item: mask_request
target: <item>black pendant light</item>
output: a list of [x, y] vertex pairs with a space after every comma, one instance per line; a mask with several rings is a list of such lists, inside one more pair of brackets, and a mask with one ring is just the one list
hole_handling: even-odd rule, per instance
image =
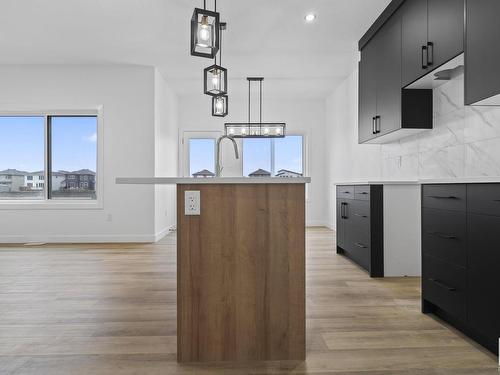
[[[204, 93], [211, 96], [219, 96], [227, 94], [227, 69], [223, 68], [221, 60], [222, 56], [222, 45], [221, 43], [219, 54], [219, 64], [217, 64], [217, 55], [214, 60], [214, 64], [204, 69]], [[222, 22], [220, 25], [220, 35], [219, 39], [221, 40], [222, 34], [222, 30], [226, 30], [227, 24]]]
[[204, 0], [204, 5], [203, 9], [195, 8], [191, 20], [191, 45], [190, 47], [191, 55], [208, 58], [214, 58], [218, 52], [220, 43], [219, 39], [220, 35], [220, 16], [217, 12], [216, 0], [214, 0], [214, 11], [210, 11], [206, 9], [206, 0]]
[[[248, 83], [248, 122], [236, 123], [225, 123], [225, 135], [235, 138], [283, 138], [286, 134], [286, 123], [278, 123], [262, 122], [262, 83], [265, 78], [259, 77], [247, 77]], [[259, 103], [260, 101], [259, 109], [260, 117], [259, 122], [251, 122], [251, 82], [259, 82]]]
[[212, 96], [212, 116], [219, 117], [225, 117], [228, 113], [228, 96], [226, 95], [221, 95], [217, 96]]

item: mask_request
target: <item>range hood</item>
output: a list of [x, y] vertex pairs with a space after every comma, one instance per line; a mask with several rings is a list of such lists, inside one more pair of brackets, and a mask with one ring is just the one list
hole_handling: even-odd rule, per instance
[[464, 54], [462, 53], [453, 59], [435, 69], [427, 74], [416, 81], [405, 87], [405, 89], [433, 89], [438, 87], [442, 85], [451, 79], [463, 73], [464, 69]]

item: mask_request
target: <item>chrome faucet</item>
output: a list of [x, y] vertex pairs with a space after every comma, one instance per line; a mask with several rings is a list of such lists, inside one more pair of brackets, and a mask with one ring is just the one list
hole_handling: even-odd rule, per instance
[[237, 144], [233, 137], [225, 135], [223, 135], [217, 139], [216, 150], [216, 177], [220, 177], [223, 167], [221, 166], [220, 155], [220, 149], [221, 141], [226, 138], [230, 140], [233, 144], [236, 159], [239, 159], [239, 156]]

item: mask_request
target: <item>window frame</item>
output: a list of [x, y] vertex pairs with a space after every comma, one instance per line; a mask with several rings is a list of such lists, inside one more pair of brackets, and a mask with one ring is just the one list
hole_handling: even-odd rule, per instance
[[[43, 199], [23, 200], [0, 200], [0, 210], [31, 210], [36, 209], [47, 210], [70, 210], [79, 209], [102, 210], [104, 201], [103, 196], [104, 187], [103, 180], [103, 153], [104, 135], [103, 106], [84, 109], [35, 110], [0, 110], [0, 116], [9, 116], [14, 117], [31, 116], [44, 117], [45, 121], [44, 126], [44, 182], [45, 182]], [[51, 199], [49, 189], [51, 189], [49, 174], [49, 169], [51, 153], [50, 124], [49, 117], [90, 117], [95, 116], [97, 121], [96, 174], [96, 200], [83, 200], [58, 198], [57, 200]]]
[[183, 155], [179, 159], [182, 164], [180, 169], [184, 177], [192, 177], [190, 174], [190, 139], [214, 139], [214, 171], [216, 164], [216, 154], [217, 140], [223, 133], [219, 131], [184, 131], [181, 136], [182, 150]]
[[[307, 148], [308, 142], [308, 135], [305, 133], [293, 132], [295, 133], [287, 133], [285, 137], [288, 136], [298, 136], [302, 137], [302, 176], [308, 176], [308, 146]], [[270, 147], [271, 158], [270, 156], [271, 164], [271, 176], [274, 177], [277, 171], [275, 171], [276, 166], [275, 163], [275, 145], [274, 138], [269, 138], [271, 144]], [[242, 142], [241, 145], [242, 150], [241, 155], [242, 171], [245, 171], [244, 164], [244, 142]], [[265, 138], [259, 138], [262, 139], [267, 139]]]

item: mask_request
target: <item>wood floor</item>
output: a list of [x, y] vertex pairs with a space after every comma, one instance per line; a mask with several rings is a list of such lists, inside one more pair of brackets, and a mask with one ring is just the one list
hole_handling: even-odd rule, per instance
[[179, 365], [176, 361], [176, 313], [175, 236], [169, 236], [156, 245], [47, 245], [40, 247], [0, 247], [0, 374], [169, 374], [349, 374], [353, 375], [432, 374], [475, 375], [498, 374], [497, 358], [432, 317], [420, 314], [419, 297], [419, 278], [406, 278], [375, 280], [344, 258], [333, 253], [334, 236], [331, 231], [319, 228], [307, 230], [307, 362], [273, 362], [217, 365]]

